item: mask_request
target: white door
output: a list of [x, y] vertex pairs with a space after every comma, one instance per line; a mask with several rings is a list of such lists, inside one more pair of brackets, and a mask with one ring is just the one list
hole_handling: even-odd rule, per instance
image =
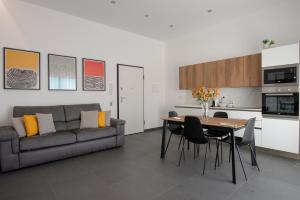
[[143, 68], [124, 65], [118, 64], [118, 91], [119, 119], [122, 119], [126, 121], [125, 126], [125, 133], [126, 135], [135, 133], [144, 132], [144, 75]]

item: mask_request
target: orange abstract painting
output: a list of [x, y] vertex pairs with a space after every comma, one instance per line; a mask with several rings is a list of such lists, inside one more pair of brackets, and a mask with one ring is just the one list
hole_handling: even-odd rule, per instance
[[40, 89], [40, 53], [38, 52], [23, 50], [8, 48], [4, 48], [4, 83], [5, 81], [4, 88], [7, 89], [14, 89], [31, 90], [35, 90]]
[[104, 91], [105, 89], [105, 61], [89, 59], [84, 59], [82, 60], [83, 66], [83, 90], [96, 91]]

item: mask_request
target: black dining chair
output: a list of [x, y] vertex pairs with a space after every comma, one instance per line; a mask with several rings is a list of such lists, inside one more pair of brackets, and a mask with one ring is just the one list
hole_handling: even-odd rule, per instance
[[[183, 127], [180, 125], [173, 122], [169, 122], [168, 124], [168, 128], [170, 132], [170, 134], [167, 144], [165, 151], [165, 155], [167, 151], [173, 134], [176, 135], [181, 135], [180, 140], [178, 145], [178, 149], [179, 151], [183, 138]], [[176, 111], [170, 111], [169, 113], [169, 117], [177, 117], [178, 115]]]
[[[209, 141], [211, 140], [215, 140], [216, 142], [216, 150], [215, 169], [216, 169], [217, 160], [218, 162], [219, 165], [219, 146], [221, 150], [221, 164], [223, 161], [223, 147], [222, 140], [223, 140], [228, 137], [229, 137], [230, 130], [228, 128], [222, 127], [210, 127], [205, 134], [206, 136], [207, 138], [208, 136]], [[215, 112], [213, 117], [218, 118], [228, 118], [228, 114], [225, 112]]]
[[[252, 118], [247, 121], [247, 122], [244, 133], [242, 138], [240, 137], [235, 137], [235, 147], [238, 153], [239, 158], [242, 168], [246, 180], [247, 182], [247, 176], [244, 167], [243, 162], [241, 158], [240, 148], [238, 147], [245, 146], [249, 146], [250, 152], [256, 164], [258, 171], [260, 171], [256, 158], [256, 156], [253, 149], [251, 145], [254, 141], [255, 139], [254, 134], [255, 122], [256, 118]], [[222, 141], [230, 144], [231, 139], [230, 138], [231, 136]], [[230, 152], [229, 157], [230, 159], [232, 149], [230, 147]]]
[[190, 142], [194, 144], [194, 160], [195, 158], [195, 153], [196, 145], [198, 148], [200, 144], [206, 144], [205, 157], [204, 156], [203, 175], [204, 175], [206, 163], [206, 161], [208, 142], [207, 138], [205, 137], [201, 122], [200, 121], [198, 117], [191, 116], [187, 116], [185, 117], [184, 126], [184, 130], [183, 135], [184, 137], [181, 151], [178, 166], [180, 166], [181, 161], [183, 155], [184, 160], [185, 158], [185, 154], [184, 149], [185, 141]]

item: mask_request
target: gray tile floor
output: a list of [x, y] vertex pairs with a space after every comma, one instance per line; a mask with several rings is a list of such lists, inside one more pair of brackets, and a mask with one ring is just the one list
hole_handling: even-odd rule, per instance
[[258, 159], [261, 169], [260, 173], [254, 168], [250, 166], [250, 156], [247, 150], [242, 150], [248, 176], [247, 183], [243, 176], [240, 165], [237, 159], [237, 185], [231, 184], [231, 166], [228, 162], [228, 147], [224, 147], [224, 162], [215, 172], [214, 167], [215, 146], [212, 144], [212, 152], [209, 153], [205, 177], [201, 175], [203, 160], [203, 146], [200, 157], [194, 161], [192, 151], [189, 152], [186, 159], [179, 168], [177, 164], [179, 152], [177, 150], [178, 138], [175, 137], [164, 161], [159, 158], [160, 153], [161, 131], [159, 130], [126, 137], [126, 145], [121, 148], [100, 152], [24, 169], [0, 175], [0, 200], [36, 200], [42, 200], [46, 199], [53, 200], [91, 200], [96, 199], [113, 200], [118, 199], [127, 200], [178, 200], [206, 199], [215, 200], [222, 199], [245, 200], [283, 200], [300, 199], [300, 162], [294, 160], [277, 157], [258, 152]]

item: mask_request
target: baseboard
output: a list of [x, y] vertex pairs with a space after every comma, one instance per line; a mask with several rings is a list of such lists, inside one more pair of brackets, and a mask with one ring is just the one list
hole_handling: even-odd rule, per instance
[[146, 132], [158, 130], [162, 129], [164, 127], [154, 127], [156, 128], [145, 129], [144, 132]]
[[281, 151], [277, 150], [274, 150], [261, 147], [256, 147], [256, 150], [259, 152], [261, 152], [269, 154], [276, 156], [284, 157], [293, 159], [300, 160], [300, 156], [299, 154], [295, 154]]

